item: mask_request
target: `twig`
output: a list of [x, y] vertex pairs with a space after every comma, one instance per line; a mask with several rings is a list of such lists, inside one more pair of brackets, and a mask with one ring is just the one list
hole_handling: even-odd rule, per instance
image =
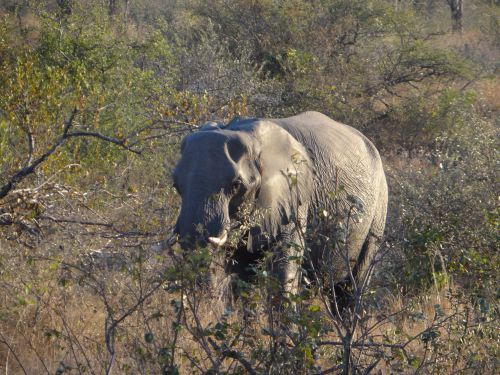
[[342, 368], [342, 365], [338, 365], [327, 369], [320, 372], [315, 373], [312, 375], [324, 375], [332, 373], [335, 373]]
[[72, 223], [84, 225], [98, 226], [113, 227], [113, 223], [98, 222], [86, 221], [82, 220], [72, 219], [57, 218], [47, 215], [41, 215], [36, 218], [42, 220], [47, 220], [58, 223]]
[[[186, 300], [189, 306], [189, 309], [192, 311], [194, 320], [196, 325], [196, 336], [194, 333], [193, 336], [198, 340], [202, 347], [205, 351], [210, 361], [215, 368], [216, 364], [212, 356], [209, 346], [208, 346], [204, 337], [202, 325], [197, 314], [196, 309], [194, 304], [190, 301], [189, 296], [186, 295]], [[197, 301], [196, 300], [196, 289], [192, 290], [193, 300]]]
[[180, 324], [184, 310], [184, 290], [181, 290], [180, 301], [179, 311], [178, 312], [175, 324], [174, 333], [174, 338], [172, 344], [171, 354], [170, 361], [170, 367], [173, 368], [175, 363], [175, 351], [179, 335], [179, 331], [178, 327]]
[[8, 347], [10, 353], [12, 353], [12, 354], [18, 363], [22, 370], [25, 375], [28, 375], [19, 358], [11, 346], [1, 332], [0, 333], [0, 343], [2, 343]]
[[[209, 337], [207, 340], [214, 349], [222, 355], [222, 359], [226, 357], [235, 359], [236, 360], [241, 363], [248, 373], [252, 375], [257, 375], [257, 372], [247, 360], [243, 358], [242, 354], [234, 350], [226, 349], [224, 349], [220, 347]], [[211, 374], [210, 370], [206, 372]]]
[[[407, 344], [396, 344], [374, 343], [363, 343], [355, 342], [350, 344], [354, 347], [384, 347], [398, 349], [404, 349]], [[339, 341], [318, 341], [316, 344], [319, 346], [343, 346], [344, 344], [343, 342]], [[420, 334], [416, 336], [416, 337], [420, 336]]]
[[134, 149], [127, 145], [127, 138], [118, 139], [114, 138], [95, 132], [87, 132], [82, 131], [76, 132], [67, 133], [65, 138], [78, 137], [92, 137], [103, 140], [107, 142], [115, 144], [123, 148], [136, 154], [141, 154], [141, 151]]
[[115, 357], [114, 343], [115, 335], [115, 331], [118, 325], [119, 324], [133, 313], [150, 297], [160, 288], [163, 286], [165, 280], [161, 279], [156, 286], [155, 286], [148, 292], [140, 297], [136, 303], [125, 312], [122, 316], [115, 320], [112, 316], [112, 309], [109, 305], [107, 301], [104, 301], [106, 308], [108, 312], [108, 316], [105, 323], [105, 340], [106, 348], [110, 356], [107, 366], [106, 370], [106, 374], [110, 373]]

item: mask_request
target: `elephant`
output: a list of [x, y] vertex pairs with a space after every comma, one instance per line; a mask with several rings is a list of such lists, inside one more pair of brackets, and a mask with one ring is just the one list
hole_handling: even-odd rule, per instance
[[[380, 155], [372, 142], [354, 128], [335, 121], [318, 112], [305, 112], [292, 117], [280, 119], [236, 118], [226, 125], [208, 124], [183, 139], [181, 145], [181, 156], [172, 174], [174, 187], [181, 196], [182, 202], [174, 230], [184, 248], [207, 246], [218, 249], [225, 245], [232, 230], [251, 212], [259, 212], [255, 220], [246, 227], [245, 234], [227, 263], [226, 272], [249, 278], [248, 266], [259, 260], [266, 251], [273, 253], [272, 272], [284, 292], [296, 293], [300, 283], [306, 252], [310, 252], [308, 265], [321, 269], [327, 258], [331, 261], [328, 278], [339, 284], [352, 280], [359, 283], [367, 281], [371, 262], [384, 231], [387, 210], [388, 190]], [[339, 225], [344, 227], [345, 254], [332, 248], [331, 241], [310, 239], [308, 233], [322, 227], [319, 237], [328, 238], [339, 234]], [[328, 216], [334, 216], [335, 228], [324, 225]]]

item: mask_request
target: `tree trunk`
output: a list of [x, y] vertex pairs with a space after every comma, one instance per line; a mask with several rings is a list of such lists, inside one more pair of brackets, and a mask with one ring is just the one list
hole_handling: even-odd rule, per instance
[[117, 11], [117, 0], [109, 0], [108, 5], [108, 12], [110, 16], [116, 15]]
[[130, 0], [125, 0], [125, 4], [124, 17], [127, 21], [129, 13], [130, 5]]
[[463, 31], [463, 22], [462, 24], [463, 16], [463, 0], [447, 0], [448, 3], [450, 7], [451, 12], [452, 24], [452, 29], [455, 34], [457, 32], [462, 33]]

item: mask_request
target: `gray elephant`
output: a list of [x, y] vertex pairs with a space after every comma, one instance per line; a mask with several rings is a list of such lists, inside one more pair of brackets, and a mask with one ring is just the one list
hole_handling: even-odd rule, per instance
[[[248, 279], [247, 267], [261, 257], [264, 251], [274, 251], [273, 274], [279, 281], [284, 291], [296, 292], [301, 278], [300, 271], [303, 267], [296, 259], [303, 259], [305, 249], [310, 249], [310, 264], [317, 269], [323, 269], [322, 264], [333, 259], [329, 277], [337, 283], [353, 280], [359, 283], [365, 281], [369, 265], [384, 230], [388, 196], [386, 180], [379, 153], [371, 142], [354, 128], [337, 122], [318, 112], [307, 112], [293, 117], [282, 119], [236, 119], [224, 126], [208, 125], [184, 138], [181, 147], [181, 157], [173, 173], [174, 186], [182, 197], [182, 204], [175, 228], [184, 248], [196, 245], [221, 247], [226, 243], [230, 230], [237, 224], [243, 222], [248, 212], [259, 213], [246, 229], [246, 234], [230, 260], [226, 271]], [[338, 234], [340, 224], [344, 225], [344, 251], [334, 250], [333, 241], [310, 239], [309, 233], [321, 228], [320, 238], [327, 239]], [[329, 228], [325, 218], [336, 214], [336, 228]]]

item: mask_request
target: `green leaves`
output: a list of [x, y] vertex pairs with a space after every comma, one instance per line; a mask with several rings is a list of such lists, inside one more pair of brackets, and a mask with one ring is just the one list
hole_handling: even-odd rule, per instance
[[423, 332], [420, 337], [423, 342], [427, 344], [430, 343], [435, 343], [437, 340], [441, 335], [439, 331], [437, 329], [433, 328], [431, 329], [429, 329]]

